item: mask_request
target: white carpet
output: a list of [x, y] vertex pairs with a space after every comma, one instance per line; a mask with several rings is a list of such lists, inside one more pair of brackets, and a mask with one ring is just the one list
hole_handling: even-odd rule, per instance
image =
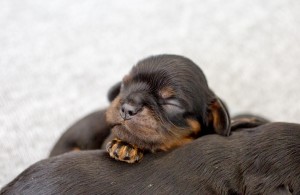
[[54, 143], [66, 128], [80, 117], [96, 109], [107, 106], [106, 91], [126, 73], [137, 60], [152, 54], [169, 53], [185, 55], [200, 65], [207, 77], [211, 88], [226, 101], [232, 113], [249, 112], [258, 113], [275, 121], [299, 122], [300, 110], [300, 86], [299, 82], [300, 70], [300, 0], [257, 0], [247, 1], [235, 0], [231, 1], [215, 0], [165, 0], [138, 0], [116, 1], [92, 0], [53, 0], [49, 1], [29, 0], [0, 0], [0, 155], [0, 188], [31, 164], [46, 157]]

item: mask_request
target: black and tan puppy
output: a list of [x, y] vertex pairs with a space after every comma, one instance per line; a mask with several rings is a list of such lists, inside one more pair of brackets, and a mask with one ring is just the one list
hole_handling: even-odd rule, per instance
[[241, 194], [249, 195], [256, 194], [291, 194], [300, 195], [300, 125], [287, 123], [268, 123], [253, 128], [239, 129], [227, 137], [218, 135], [209, 135], [201, 137], [190, 143], [168, 152], [145, 155], [144, 160], [134, 166], [116, 161], [110, 158], [106, 152], [102, 150], [94, 151], [74, 152], [40, 161], [27, 169], [0, 191], [0, 195], [21, 194], [44, 194], [146, 194], [207, 194], [211, 195], [228, 194], [234, 195]]
[[[205, 76], [199, 67], [190, 60], [182, 56], [170, 55], [159, 55], [147, 58], [137, 63], [128, 75], [124, 77], [123, 81], [112, 87], [108, 94], [108, 99], [113, 102], [107, 111], [107, 123], [105, 120], [105, 114], [106, 110], [97, 111], [83, 118], [70, 127], [58, 141], [51, 152], [51, 156], [74, 150], [84, 150], [100, 148], [102, 144], [105, 148], [107, 141], [112, 141], [107, 148], [111, 156], [117, 159], [131, 163], [141, 159], [144, 151], [149, 151], [153, 152], [161, 150], [164, 151], [183, 145], [204, 134], [217, 133], [223, 135], [229, 135], [230, 129], [230, 118], [227, 110], [225, 106], [221, 101], [209, 88]], [[112, 128], [112, 134], [108, 140], [103, 144], [103, 138], [109, 134], [110, 128]]]
[[225, 107], [221, 101], [209, 88], [205, 76], [199, 67], [190, 60], [184, 57], [175, 55], [160, 55], [147, 58], [138, 62], [132, 69], [129, 74], [124, 77], [122, 82], [115, 86], [110, 95], [111, 99], [114, 99], [107, 111], [107, 122], [111, 126], [114, 139], [107, 146], [107, 150], [112, 158], [130, 163], [138, 161], [142, 158], [144, 151], [156, 152], [157, 151], [167, 151], [186, 144], [202, 135], [213, 133], [217, 133], [221, 135], [229, 135], [230, 129], [230, 120], [229, 115]]

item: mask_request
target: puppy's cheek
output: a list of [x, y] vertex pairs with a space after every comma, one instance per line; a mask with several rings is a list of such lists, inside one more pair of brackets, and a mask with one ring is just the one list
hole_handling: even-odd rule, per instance
[[196, 136], [197, 134], [198, 136], [201, 131], [201, 126], [199, 122], [197, 120], [193, 119], [186, 119], [186, 121], [190, 128], [192, 132], [192, 136], [194, 135]]
[[199, 122], [197, 120], [189, 118], [190, 119], [186, 119], [186, 127], [184, 128], [180, 128], [176, 127], [170, 128], [170, 131], [173, 133], [174, 137], [169, 138], [171, 139], [166, 139], [161, 145], [159, 149], [163, 151], [167, 151], [187, 144], [191, 142], [198, 137], [201, 130], [201, 126]]
[[138, 117], [131, 121], [127, 121], [129, 122], [131, 127], [134, 129], [138, 129], [143, 131], [143, 129], [152, 129], [149, 131], [158, 132], [156, 131], [161, 125], [158, 124], [158, 120], [157, 122], [154, 118], [146, 117]]
[[120, 98], [118, 95], [113, 101], [109, 107], [106, 112], [106, 121], [109, 123], [116, 123], [114, 122], [119, 121], [120, 117], [119, 111], [120, 105]]

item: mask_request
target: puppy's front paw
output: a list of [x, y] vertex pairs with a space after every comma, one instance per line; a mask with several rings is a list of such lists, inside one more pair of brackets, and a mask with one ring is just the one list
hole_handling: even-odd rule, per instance
[[111, 157], [117, 160], [122, 161], [129, 163], [133, 163], [137, 162], [141, 160], [143, 156], [143, 154], [142, 150], [137, 147], [130, 144], [126, 142], [122, 141], [118, 139], [114, 139], [106, 145], [106, 149]]

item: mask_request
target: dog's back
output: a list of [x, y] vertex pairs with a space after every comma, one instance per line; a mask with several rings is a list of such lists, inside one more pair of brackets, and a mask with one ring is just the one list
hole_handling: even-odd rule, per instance
[[[243, 180], [243, 191], [252, 194], [272, 194], [288, 190], [294, 194], [300, 194], [300, 127], [298, 124], [278, 123], [270, 123], [245, 131], [250, 135], [241, 140], [240, 144], [244, 144], [244, 146], [240, 148], [239, 152], [241, 156], [239, 159], [240, 170], [243, 170], [242, 176]], [[233, 136], [232, 141], [236, 142], [237, 141]], [[236, 152], [239, 149], [235, 147]]]
[[300, 125], [285, 123], [270, 123], [255, 128], [245, 129], [234, 133], [228, 137], [216, 135], [209, 135], [202, 137], [187, 145], [167, 153], [162, 153], [146, 155], [140, 163], [134, 165], [126, 164], [112, 160], [104, 151], [91, 151], [66, 154], [41, 161], [33, 165], [22, 173], [2, 190], [0, 194], [275, 194], [300, 194]]

